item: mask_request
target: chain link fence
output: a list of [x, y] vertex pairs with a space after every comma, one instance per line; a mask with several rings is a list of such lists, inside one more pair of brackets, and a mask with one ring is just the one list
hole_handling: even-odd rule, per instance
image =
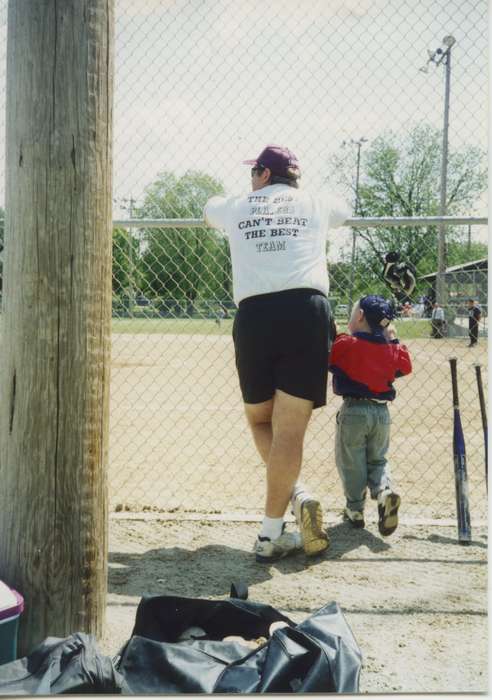
[[[398, 0], [334, 0], [330, 2], [258, 1], [116, 0], [116, 58], [114, 130], [114, 220], [113, 252], [113, 334], [110, 455], [110, 496], [112, 509], [246, 513], [260, 513], [264, 497], [264, 470], [246, 425], [235, 368], [231, 331], [236, 308], [232, 300], [231, 265], [227, 238], [201, 225], [145, 226], [147, 219], [202, 219], [204, 203], [212, 194], [244, 194], [250, 186], [249, 170], [240, 162], [256, 156], [266, 143], [284, 143], [298, 155], [303, 169], [302, 187], [315, 192], [326, 186], [352, 203], [355, 217], [478, 216], [486, 211], [487, 79], [487, 3], [481, 1], [404, 4]], [[468, 461], [472, 521], [486, 516], [483, 438], [474, 363], [481, 362], [486, 383], [487, 333], [487, 228], [484, 225], [348, 227], [332, 232], [327, 247], [331, 307], [342, 330], [354, 301], [366, 293], [390, 294], [381, 279], [381, 256], [393, 249], [417, 268], [418, 285], [411, 298], [398, 297], [398, 335], [408, 346], [414, 362], [413, 375], [396, 381], [397, 397], [391, 409], [393, 423], [389, 458], [407, 515], [419, 518], [453, 518], [455, 513], [452, 444], [452, 402], [448, 357], [457, 355], [462, 413]], [[335, 415], [341, 401], [329, 392], [327, 407], [315, 412], [306, 437], [303, 478], [331, 512], [341, 509], [343, 500], [334, 460]], [[0, 2], [0, 129], [5, 130], [5, 70], [6, 2]], [[482, 305], [478, 347], [468, 348], [468, 298]], [[439, 282], [444, 284], [445, 324], [437, 330], [430, 317]], [[5, 183], [0, 180], [0, 227]], [[447, 189], [444, 205], [441, 197], [444, 167]], [[443, 160], [443, 137], [450, 143]]]

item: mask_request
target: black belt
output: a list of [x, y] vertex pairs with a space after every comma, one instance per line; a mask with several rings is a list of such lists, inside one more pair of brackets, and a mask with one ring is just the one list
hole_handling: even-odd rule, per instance
[[251, 296], [245, 298], [240, 301], [238, 307], [240, 308], [243, 306], [263, 300], [270, 300], [277, 297], [278, 298], [303, 295], [304, 296], [320, 295], [327, 298], [323, 292], [317, 289], [311, 288], [294, 288], [292, 289], [284, 290]]
[[352, 399], [356, 401], [367, 401], [380, 405], [385, 405], [389, 402], [386, 400], [381, 400], [372, 398], [362, 397], [347, 396], [343, 396], [344, 399]]

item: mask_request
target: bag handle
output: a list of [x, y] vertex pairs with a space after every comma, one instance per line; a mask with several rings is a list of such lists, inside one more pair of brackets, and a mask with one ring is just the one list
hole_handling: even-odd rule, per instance
[[234, 598], [244, 600], [248, 600], [248, 587], [242, 580], [237, 582], [232, 582], [230, 592], [230, 598]]

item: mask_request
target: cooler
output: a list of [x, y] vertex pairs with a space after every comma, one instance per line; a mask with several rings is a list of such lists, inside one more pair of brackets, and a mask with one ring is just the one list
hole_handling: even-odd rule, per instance
[[24, 602], [23, 597], [0, 580], [0, 665], [17, 659], [17, 639], [19, 618], [24, 608]]

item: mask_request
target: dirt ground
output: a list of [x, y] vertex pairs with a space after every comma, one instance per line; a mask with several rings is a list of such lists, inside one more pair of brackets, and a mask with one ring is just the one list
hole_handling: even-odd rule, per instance
[[[374, 508], [366, 530], [355, 531], [339, 520], [343, 500], [333, 456], [335, 416], [340, 400], [329, 392], [327, 407], [315, 412], [307, 433], [303, 471], [304, 481], [321, 497], [333, 546], [318, 560], [306, 561], [303, 553], [267, 567], [257, 564], [250, 552], [264, 499], [264, 467], [258, 459], [245, 423], [229, 336], [114, 334], [113, 342], [110, 453], [110, 497], [112, 510], [110, 533], [108, 631], [102, 645], [106, 653], [114, 654], [131, 634], [137, 603], [143, 594], [172, 594], [211, 598], [227, 596], [232, 581], [242, 580], [250, 586], [250, 598], [273, 605], [298, 622], [333, 599], [341, 605], [363, 653], [362, 693], [452, 693], [485, 692], [487, 688], [487, 498], [485, 486], [483, 437], [473, 362], [482, 362], [486, 389], [487, 346], [484, 340], [473, 350], [466, 348], [466, 339], [420, 339], [407, 342], [415, 364], [413, 375], [396, 381], [398, 396], [391, 409], [393, 425], [389, 458], [394, 478], [402, 498], [401, 523], [396, 533], [383, 541], [378, 534]], [[448, 356], [457, 356], [462, 417], [467, 450], [473, 544], [467, 548], [457, 544], [452, 443], [452, 406]]]
[[[114, 334], [112, 359], [110, 455], [110, 495], [112, 508], [193, 512], [258, 512], [263, 504], [264, 468], [256, 453], [245, 421], [234, 361], [232, 341], [228, 335], [170, 335]], [[403, 500], [405, 512], [415, 517], [454, 518], [455, 497], [452, 445], [452, 407], [449, 356], [457, 356], [462, 417], [467, 453], [472, 521], [484, 521], [487, 509], [484, 470], [484, 442], [473, 362], [481, 362], [487, 396], [487, 346], [485, 339], [473, 350], [466, 347], [467, 338], [434, 340], [418, 338], [407, 343], [413, 359], [414, 373], [396, 381], [397, 397], [390, 409], [393, 421], [389, 457], [392, 473]], [[342, 504], [342, 495], [334, 461], [335, 415], [341, 400], [329, 388], [327, 406], [315, 412], [306, 437], [303, 472], [304, 480], [318, 494], [327, 509], [335, 510]]]
[[402, 524], [390, 538], [380, 539], [374, 519], [365, 530], [354, 530], [345, 523], [333, 521], [329, 528], [332, 545], [320, 558], [307, 560], [302, 552], [269, 566], [257, 564], [250, 551], [258, 523], [243, 522], [155, 520], [159, 515], [135, 516], [123, 514], [124, 520], [113, 514], [110, 525], [109, 585], [107, 632], [100, 645], [103, 652], [114, 655], [131, 634], [137, 604], [143, 594], [168, 594], [210, 598], [228, 597], [231, 582], [241, 580], [249, 585], [250, 599], [274, 605], [298, 623], [327, 602], [335, 600], [339, 603], [362, 651], [363, 659], [360, 688], [362, 693], [454, 693], [485, 692], [487, 688], [487, 578], [486, 574], [487, 534], [485, 528], [475, 528], [472, 546], [464, 547], [457, 544], [455, 526], [418, 525]]

